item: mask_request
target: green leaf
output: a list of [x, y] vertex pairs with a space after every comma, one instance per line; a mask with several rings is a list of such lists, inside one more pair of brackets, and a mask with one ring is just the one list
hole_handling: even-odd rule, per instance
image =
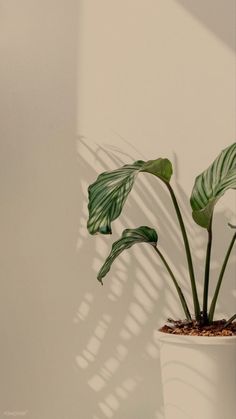
[[155, 248], [157, 243], [158, 237], [156, 231], [146, 226], [142, 226], [135, 229], [128, 229], [124, 230], [120, 239], [113, 243], [111, 251], [105, 262], [100, 270], [98, 274], [97, 278], [102, 284], [102, 279], [109, 271], [113, 262], [124, 250], [129, 248], [137, 243], [146, 242], [150, 244]]
[[102, 233], [103, 234], [111, 234], [111, 222], [117, 218], [120, 214], [127, 198], [127, 197], [133, 186], [135, 179], [139, 172], [147, 172], [156, 176], [168, 184], [172, 174], [172, 165], [168, 159], [159, 158], [159, 159], [145, 162], [140, 160], [129, 165], [125, 165], [118, 169], [100, 174], [95, 182], [88, 187], [89, 199], [88, 209], [89, 211], [89, 217], [87, 227], [90, 234]]
[[167, 159], [163, 158], [161, 158], [154, 160], [150, 160], [145, 163], [144, 167], [141, 171], [147, 172], [153, 174], [158, 177], [165, 182], [169, 182], [171, 178], [173, 171], [171, 162]]
[[223, 150], [207, 170], [206, 170], [196, 178], [190, 201], [193, 212], [192, 215], [195, 222], [204, 228], [208, 229], [210, 224], [215, 204], [224, 193], [229, 189], [236, 189], [236, 143], [234, 143], [227, 148]]

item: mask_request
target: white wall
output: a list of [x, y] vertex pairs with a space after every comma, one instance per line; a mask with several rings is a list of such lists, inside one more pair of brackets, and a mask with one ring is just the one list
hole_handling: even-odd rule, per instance
[[[219, 0], [197, 1], [165, 0], [80, 0], [6, 1], [0, 1], [1, 18], [1, 97], [0, 101], [1, 111], [1, 253], [1, 367], [0, 418], [13, 413], [32, 419], [163, 419], [158, 350], [153, 340], [153, 330], [162, 324], [168, 316], [182, 316], [174, 291], [165, 272], [148, 247], [137, 246], [117, 261], [102, 288], [96, 280], [96, 274], [114, 239], [119, 236], [123, 228], [145, 224], [158, 228], [160, 241], [190, 300], [186, 268], [176, 221], [166, 193], [158, 182], [145, 175], [139, 177], [121, 218], [114, 223], [114, 235], [110, 237], [89, 237], [86, 230], [87, 208], [87, 187], [100, 172], [140, 158], [147, 159], [165, 156], [173, 161], [177, 180], [174, 185], [187, 218], [187, 225], [195, 260], [199, 291], [202, 287], [202, 267], [206, 233], [192, 224], [188, 200], [195, 176], [203, 170], [223, 148], [235, 140], [235, 2]], [[235, 218], [235, 195], [229, 192], [218, 207], [216, 217], [212, 283], [214, 283], [230, 234], [225, 223]], [[232, 262], [228, 269], [217, 314], [227, 316], [235, 312], [235, 266]]]

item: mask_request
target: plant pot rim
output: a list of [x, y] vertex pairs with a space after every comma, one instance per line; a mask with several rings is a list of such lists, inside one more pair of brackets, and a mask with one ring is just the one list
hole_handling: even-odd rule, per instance
[[168, 343], [184, 345], [206, 345], [210, 346], [221, 345], [235, 345], [236, 347], [236, 336], [201, 336], [197, 335], [193, 336], [189, 335], [183, 335], [167, 333], [163, 332], [159, 330], [155, 330], [154, 332], [154, 336], [155, 340], [159, 343], [163, 342]]

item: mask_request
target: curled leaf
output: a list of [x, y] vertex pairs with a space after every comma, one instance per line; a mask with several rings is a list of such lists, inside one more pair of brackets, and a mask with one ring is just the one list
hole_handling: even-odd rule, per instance
[[215, 204], [224, 193], [229, 189], [236, 189], [236, 143], [232, 143], [228, 148], [224, 149], [209, 167], [196, 178], [190, 201], [193, 212], [192, 215], [195, 222], [204, 228], [208, 229], [210, 224]]
[[98, 233], [105, 234], [112, 234], [111, 222], [119, 216], [122, 210], [129, 193], [133, 186], [135, 179], [139, 172], [145, 172], [150, 173], [156, 176], [166, 183], [170, 180], [172, 173], [172, 165], [168, 159], [159, 158], [159, 159], [145, 162], [140, 160], [129, 165], [125, 165], [118, 169], [100, 174], [95, 182], [88, 187], [89, 199], [88, 209], [89, 211], [89, 217], [87, 227], [90, 234], [94, 234]]
[[120, 239], [113, 243], [111, 251], [109, 255], [105, 261], [97, 276], [98, 280], [102, 283], [102, 279], [109, 271], [113, 262], [124, 250], [129, 248], [135, 244], [145, 242], [150, 244], [155, 247], [157, 243], [158, 237], [156, 231], [146, 226], [142, 226], [135, 229], [128, 229], [124, 230]]

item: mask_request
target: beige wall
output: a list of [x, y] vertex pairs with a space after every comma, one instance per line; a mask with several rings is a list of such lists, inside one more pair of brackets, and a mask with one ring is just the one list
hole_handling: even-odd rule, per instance
[[[235, 2], [219, 0], [192, 1], [178, 0], [76, 0], [10, 1], [0, 1], [1, 21], [0, 53], [1, 97], [1, 141], [1, 264], [1, 368], [0, 419], [14, 414], [32, 419], [163, 419], [159, 367], [159, 353], [153, 339], [153, 331], [169, 316], [182, 316], [174, 292], [164, 271], [149, 248], [138, 246], [116, 262], [103, 288], [96, 282], [96, 274], [113, 241], [125, 227], [146, 224], [158, 228], [160, 241], [190, 300], [185, 264], [175, 218], [168, 197], [159, 183], [144, 175], [139, 178], [122, 216], [114, 225], [114, 237], [89, 237], [86, 231], [87, 207], [87, 185], [94, 180], [99, 172], [139, 158], [146, 159], [165, 156], [173, 161], [177, 180], [174, 184], [186, 217], [191, 243], [195, 251], [198, 283], [201, 292], [205, 233], [192, 224], [188, 200], [195, 176], [209, 164], [219, 151], [235, 140]], [[227, 220], [235, 220], [235, 195], [229, 192], [217, 209], [212, 282], [214, 283], [226, 244], [231, 236], [226, 226]], [[235, 313], [235, 264], [230, 264], [218, 308], [219, 316]]]

